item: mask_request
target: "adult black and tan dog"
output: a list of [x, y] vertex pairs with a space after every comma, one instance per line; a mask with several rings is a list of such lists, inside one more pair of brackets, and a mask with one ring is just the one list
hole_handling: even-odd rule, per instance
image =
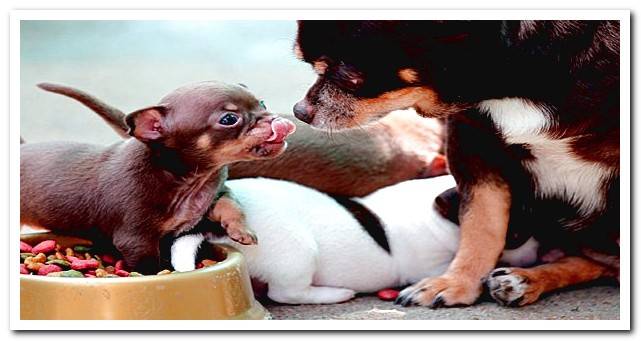
[[[312, 65], [318, 77], [304, 99], [293, 108], [297, 117], [317, 128], [334, 130], [358, 126], [382, 117], [391, 110], [412, 107], [425, 116], [448, 118], [448, 156], [451, 170], [457, 181], [460, 200], [461, 241], [457, 256], [444, 275], [424, 280], [404, 290], [397, 301], [403, 304], [414, 303], [433, 307], [473, 304], [479, 296], [485, 282], [494, 298], [502, 304], [523, 305], [536, 301], [542, 293], [570, 285], [608, 276], [618, 277], [619, 194], [619, 23], [613, 21], [300, 21], [294, 50], [298, 57]], [[505, 246], [518, 246], [527, 241], [524, 245], [563, 251], [559, 259], [530, 268], [494, 268]]]

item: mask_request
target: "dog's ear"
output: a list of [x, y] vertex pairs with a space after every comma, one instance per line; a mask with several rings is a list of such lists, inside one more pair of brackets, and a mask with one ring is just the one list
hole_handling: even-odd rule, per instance
[[166, 108], [162, 106], [152, 106], [135, 111], [127, 115], [125, 119], [128, 127], [129, 127], [128, 134], [143, 142], [147, 142], [156, 141], [162, 138], [165, 131], [165, 120]]

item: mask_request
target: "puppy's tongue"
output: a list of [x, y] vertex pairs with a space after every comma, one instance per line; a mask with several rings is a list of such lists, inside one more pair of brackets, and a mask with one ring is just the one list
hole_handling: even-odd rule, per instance
[[296, 127], [292, 122], [284, 118], [279, 117], [272, 120], [271, 125], [272, 133], [266, 141], [269, 142], [282, 142], [287, 136], [291, 134], [295, 131]]

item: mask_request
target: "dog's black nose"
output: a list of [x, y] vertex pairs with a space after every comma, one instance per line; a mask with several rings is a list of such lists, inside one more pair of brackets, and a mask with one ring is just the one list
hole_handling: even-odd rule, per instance
[[304, 122], [310, 124], [314, 117], [314, 115], [312, 112], [311, 107], [304, 101], [306, 100], [302, 100], [296, 104], [293, 108], [294, 115], [300, 120]]

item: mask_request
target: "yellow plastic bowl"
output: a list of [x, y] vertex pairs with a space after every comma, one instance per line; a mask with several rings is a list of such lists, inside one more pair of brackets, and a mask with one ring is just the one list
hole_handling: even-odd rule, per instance
[[[115, 278], [65, 278], [28, 275], [20, 275], [20, 298], [21, 320], [36, 319], [53, 320], [80, 319], [119, 319], [174, 320], [189, 319], [193, 320], [216, 319], [269, 319], [269, 314], [254, 298], [248, 273], [244, 258], [240, 252], [228, 246], [216, 245], [214, 251], [225, 259], [215, 265], [189, 272], [139, 277]], [[54, 239], [63, 247], [92, 244], [85, 240], [46, 233], [21, 235], [21, 240], [33, 245], [43, 240]]]

